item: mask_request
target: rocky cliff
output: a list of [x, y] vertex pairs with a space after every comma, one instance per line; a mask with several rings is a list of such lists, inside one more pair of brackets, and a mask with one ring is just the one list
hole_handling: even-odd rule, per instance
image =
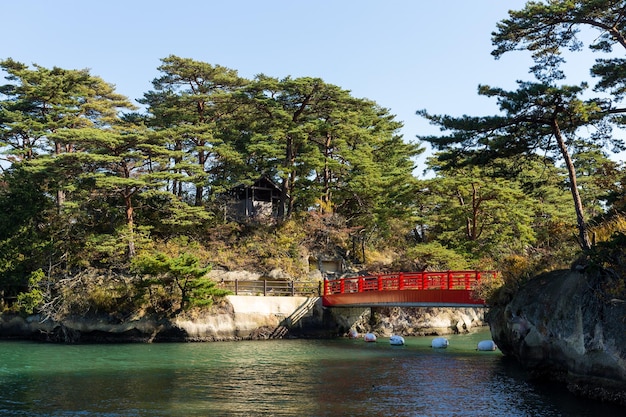
[[514, 294], [502, 292], [491, 306], [486, 318], [489, 323], [494, 340], [504, 354], [515, 358], [530, 370], [534, 376], [548, 378], [564, 384], [573, 392], [592, 398], [626, 404], [626, 304], [621, 281], [601, 272], [589, 273], [568, 270], [553, 272], [538, 276], [526, 283]]

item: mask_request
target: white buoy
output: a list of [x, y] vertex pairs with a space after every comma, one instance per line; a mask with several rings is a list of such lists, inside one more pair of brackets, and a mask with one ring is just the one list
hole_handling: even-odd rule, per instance
[[439, 337], [434, 339], [433, 338], [431, 345], [432, 348], [447, 348], [449, 344], [448, 339], [447, 339], [443, 337]]
[[367, 342], [376, 342], [376, 336], [372, 333], [366, 333], [364, 336], [364, 341]]
[[405, 341], [403, 337], [398, 335], [392, 335], [390, 338], [390, 344], [395, 346], [404, 345], [405, 343]]
[[478, 343], [477, 348], [478, 351], [493, 351], [497, 350], [497, 347], [495, 343], [491, 340], [483, 340]]
[[359, 333], [355, 330], [353, 329], [349, 331], [348, 336], [351, 339], [355, 339], [359, 337]]

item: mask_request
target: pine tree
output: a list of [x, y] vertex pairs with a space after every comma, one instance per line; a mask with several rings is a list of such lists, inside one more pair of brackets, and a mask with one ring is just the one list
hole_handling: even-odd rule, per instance
[[184, 175], [170, 184], [172, 193], [181, 198], [188, 191], [185, 184], [192, 184], [193, 204], [200, 207], [205, 199], [205, 191], [211, 178], [220, 168], [221, 158], [233, 158], [233, 148], [225, 139], [224, 131], [228, 130], [232, 114], [237, 110], [238, 104], [233, 95], [245, 81], [237, 75], [237, 71], [218, 65], [212, 65], [187, 58], [182, 58], [172, 55], [163, 59], [158, 69], [163, 75], [153, 81], [154, 90], [146, 93], [140, 102], [147, 105], [150, 116], [146, 122], [157, 131], [166, 141], [167, 148], [177, 153], [171, 162], [170, 170]]

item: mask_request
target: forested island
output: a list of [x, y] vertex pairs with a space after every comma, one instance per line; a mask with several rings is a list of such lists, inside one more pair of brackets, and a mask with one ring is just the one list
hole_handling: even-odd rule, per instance
[[[264, 275], [277, 270], [294, 280], [309, 280], [317, 259], [342, 259], [348, 271], [499, 270], [499, 279], [478, 289], [488, 299], [508, 301], [533, 276], [556, 270], [598, 271], [603, 300], [623, 302], [626, 296], [626, 170], [623, 162], [611, 158], [611, 151], [623, 151], [625, 72], [626, 1], [533, 1], [498, 24], [492, 36], [495, 57], [518, 50], [530, 50], [536, 63], [528, 81], [520, 81], [514, 92], [483, 84], [477, 92], [498, 102], [498, 115], [456, 117], [416, 111], [442, 129], [442, 136], [420, 136], [414, 142], [399, 135], [402, 122], [371, 99], [353, 97], [350, 91], [313, 77], [281, 78], [260, 74], [249, 80], [238, 75], [238, 70], [173, 55], [163, 58], [151, 88], [134, 104], [111, 84], [87, 70], [29, 65], [5, 57], [0, 64], [5, 80], [0, 87], [0, 147], [3, 161], [0, 176], [0, 305], [4, 314], [37, 315], [43, 320], [61, 321], [70, 316], [99, 316], [118, 322], [148, 316], [168, 318], [209, 306], [228, 293], [206, 274], [212, 269], [254, 271]], [[602, 54], [590, 70], [596, 84], [568, 85], [561, 50], [583, 48], [578, 31], [596, 33], [590, 48]], [[436, 150], [422, 167], [414, 164], [426, 141]], [[427, 179], [415, 175], [426, 168], [433, 174]]]

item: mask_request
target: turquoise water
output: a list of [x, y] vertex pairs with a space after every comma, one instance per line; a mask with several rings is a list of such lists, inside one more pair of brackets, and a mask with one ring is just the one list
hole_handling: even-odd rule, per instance
[[287, 340], [165, 344], [57, 345], [10, 341], [0, 342], [0, 416], [363, 416], [618, 416], [623, 409], [580, 399], [550, 384], [538, 385], [527, 380], [526, 374], [498, 352], [479, 352], [475, 350], [477, 342], [490, 336], [487, 332], [478, 334], [449, 336], [450, 346], [444, 350], [430, 349], [431, 337], [407, 337], [405, 346], [390, 346], [387, 339], [381, 338], [375, 343], [346, 339], [324, 340]]

